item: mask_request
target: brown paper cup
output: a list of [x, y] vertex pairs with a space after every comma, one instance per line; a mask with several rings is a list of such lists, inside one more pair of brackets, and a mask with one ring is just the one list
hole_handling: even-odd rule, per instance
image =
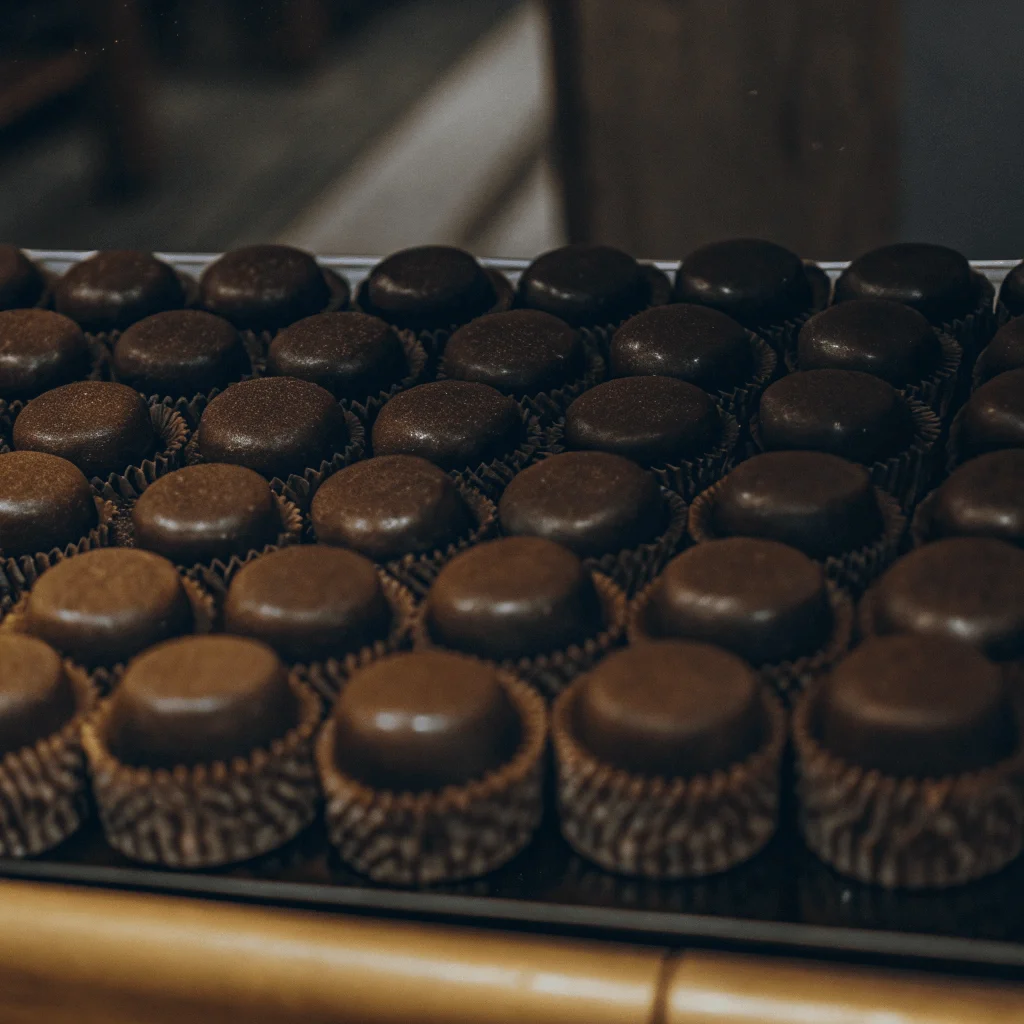
[[[854, 605], [848, 594], [829, 579], [827, 586], [832, 619], [831, 632], [823, 645], [815, 651], [795, 659], [774, 663], [767, 663], [754, 666], [764, 682], [771, 686], [788, 708], [796, 696], [836, 663], [847, 651], [852, 644], [854, 621]], [[662, 634], [652, 631], [648, 614], [653, 584], [649, 584], [631, 603], [628, 614], [627, 629], [628, 642], [632, 645], [662, 638]]]
[[1016, 857], [1024, 846], [1024, 744], [1008, 759], [981, 771], [937, 779], [900, 778], [850, 765], [821, 746], [815, 735], [814, 719], [820, 687], [814, 687], [798, 701], [793, 717], [793, 737], [797, 758], [800, 827], [809, 849], [839, 872], [868, 883], [894, 888], [945, 888], [995, 873]]
[[751, 379], [743, 384], [734, 388], [715, 392], [714, 397], [722, 409], [734, 417], [742, 425], [747, 424], [756, 413], [762, 393], [775, 377], [780, 366], [780, 359], [773, 348], [762, 338], [752, 331], [747, 331], [748, 337], [755, 354], [755, 370]]
[[978, 302], [974, 309], [963, 317], [945, 322], [937, 327], [941, 332], [951, 335], [960, 343], [964, 352], [965, 364], [968, 370], [972, 369], [975, 360], [981, 349], [990, 339], [998, 324], [994, 307], [995, 299], [995, 288], [985, 275], [975, 271], [972, 275], [974, 279], [978, 297]]
[[774, 835], [778, 823], [781, 761], [786, 742], [786, 716], [780, 700], [763, 688], [767, 735], [759, 751], [727, 770], [685, 779], [640, 776], [603, 763], [586, 751], [575, 737], [574, 707], [583, 679], [578, 680], [556, 700], [552, 713], [552, 732], [556, 759], [559, 814], [562, 834], [575, 851], [609, 871], [654, 879], [697, 877], [724, 871], [756, 855]]
[[8, 752], [0, 762], [0, 857], [24, 857], [39, 854], [58, 845], [75, 832], [88, 814], [89, 805], [86, 760], [82, 747], [81, 736], [83, 725], [93, 712], [97, 698], [95, 689], [84, 670], [66, 661], [64, 666], [75, 692], [77, 711], [70, 721], [57, 732], [30, 745]]
[[299, 723], [266, 749], [259, 749], [244, 758], [168, 769], [138, 768], [121, 763], [108, 749], [106, 735], [110, 713], [110, 702], [103, 702], [83, 730], [82, 740], [90, 765], [96, 802], [108, 844], [132, 860], [174, 868], [199, 869], [244, 861], [282, 846], [313, 821], [319, 797], [313, 755], [313, 741], [322, 706], [316, 694], [293, 672], [289, 681], [299, 701]]
[[[820, 560], [829, 579], [856, 597], [894, 561], [898, 555], [906, 528], [906, 520], [895, 498], [876, 486], [875, 491], [883, 522], [882, 532], [874, 542], [860, 549]], [[697, 496], [689, 507], [688, 533], [694, 543], [702, 543], [719, 537], [713, 526], [714, 503], [721, 488], [721, 481]]]
[[120, 473], [111, 473], [105, 478], [94, 477], [90, 482], [96, 491], [101, 492], [109, 488], [110, 493], [119, 494], [129, 490], [139, 492], [155, 480], [184, 465], [185, 447], [190, 436], [184, 418], [177, 412], [163, 406], [150, 405], [149, 410], [150, 418], [158, 438], [158, 448], [157, 453], [137, 466], [130, 466]]
[[391, 387], [361, 401], [342, 400], [342, 406], [352, 411], [369, 428], [384, 404], [396, 395], [426, 381], [428, 357], [425, 349], [412, 331], [398, 330], [398, 334], [405, 352], [408, 369], [408, 373]]
[[[530, 684], [549, 701], [554, 700], [578, 675], [592, 667], [621, 642], [625, 631], [627, 608], [625, 594], [609, 578], [598, 573], [592, 573], [593, 581], [601, 604], [603, 629], [580, 644], [574, 644], [563, 650], [535, 656], [503, 661], [497, 665], [503, 671]], [[414, 648], [443, 647], [431, 634], [424, 604], [419, 604], [411, 621], [411, 635]]]
[[812, 297], [810, 306], [798, 314], [785, 320], [749, 325], [750, 329], [760, 336], [782, 357], [795, 351], [799, 332], [802, 327], [811, 316], [827, 307], [831, 299], [832, 284], [827, 274], [814, 262], [805, 260], [804, 267], [811, 289]]
[[496, 502], [515, 475], [533, 463], [541, 452], [546, 448], [546, 433], [538, 419], [521, 408], [524, 431], [523, 440], [506, 456], [460, 470], [451, 470], [450, 474], [456, 482], [474, 488], [491, 500]]
[[541, 819], [547, 724], [545, 701], [524, 683], [502, 672], [500, 679], [520, 714], [523, 734], [518, 751], [508, 763], [477, 781], [423, 793], [401, 793], [372, 789], [338, 770], [335, 760], [336, 727], [332, 718], [327, 721], [316, 741], [316, 760], [325, 796], [325, 814], [329, 838], [346, 865], [377, 882], [402, 886], [427, 885], [483, 875], [506, 863], [528, 844]]

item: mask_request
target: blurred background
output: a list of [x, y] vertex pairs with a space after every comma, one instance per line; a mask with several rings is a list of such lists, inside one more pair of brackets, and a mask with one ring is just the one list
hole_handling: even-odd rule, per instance
[[127, 247], [168, 251], [216, 251], [255, 241], [281, 240], [323, 253], [371, 255], [426, 241], [463, 245], [481, 255], [529, 256], [570, 239], [609, 242], [642, 257], [677, 258], [702, 242], [734, 235], [768, 236], [814, 259], [839, 259], [896, 238], [944, 242], [978, 259], [1024, 256], [1024, 132], [1024, 77], [1018, 73], [1024, 6], [1019, 0], [715, 0], [103, 0], [0, 0], [0, 240], [34, 248]]

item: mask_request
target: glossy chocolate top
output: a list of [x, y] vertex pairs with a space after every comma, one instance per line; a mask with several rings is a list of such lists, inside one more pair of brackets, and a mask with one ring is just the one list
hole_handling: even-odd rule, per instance
[[0, 636], [0, 756], [30, 745], [57, 732], [72, 719], [77, 710], [76, 694], [59, 655], [42, 641], [30, 636], [11, 632]]
[[75, 322], [64, 316], [47, 310], [30, 308], [0, 311], [0, 398], [8, 400], [33, 398], [45, 391], [87, 376], [91, 367], [91, 355], [83, 333]]
[[1024, 449], [1005, 449], [980, 456], [965, 463], [955, 470], [939, 488], [933, 500], [929, 532], [933, 537], [952, 536], [986, 536], [1024, 545]]
[[1001, 327], [978, 357], [975, 368], [980, 384], [985, 382], [1007, 371], [1024, 368], [1024, 318], [1017, 316]]
[[959, 414], [960, 427], [957, 442], [958, 453], [962, 459], [993, 450], [1024, 447], [1024, 368], [1005, 372], [991, 379], [974, 392]]
[[33, 306], [39, 301], [45, 287], [45, 282], [42, 272], [21, 250], [14, 246], [3, 244], [0, 248], [0, 310], [12, 309]]

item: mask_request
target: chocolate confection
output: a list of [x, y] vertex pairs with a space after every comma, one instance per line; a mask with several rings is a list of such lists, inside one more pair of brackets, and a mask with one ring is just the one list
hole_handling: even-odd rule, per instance
[[999, 300], [1002, 304], [1013, 317], [1018, 317], [1024, 314], [1024, 261], [1011, 269], [1003, 281], [999, 293]]
[[444, 548], [469, 532], [473, 525], [468, 507], [452, 480], [445, 472], [424, 459], [405, 455], [390, 455], [358, 462], [329, 477], [316, 492], [311, 505], [311, 517], [314, 533], [321, 543], [350, 548], [376, 561], [382, 562], [400, 558], [407, 554], [427, 553]]
[[603, 617], [591, 574], [571, 551], [544, 539], [533, 537], [510, 537], [482, 544], [463, 552], [442, 569], [426, 597], [426, 622], [432, 638], [442, 645], [496, 661], [517, 660], [564, 649], [600, 632]]
[[401, 340], [394, 328], [382, 319], [357, 312], [327, 312], [304, 318], [281, 331], [270, 345], [266, 367], [270, 374], [293, 377], [315, 383], [329, 391], [339, 400], [359, 401], [386, 391], [409, 374], [410, 368]]
[[77, 708], [75, 691], [58, 654], [44, 643], [30, 636], [14, 633], [0, 634], [0, 756], [32, 744], [59, 731], [75, 715]]
[[98, 332], [120, 330], [145, 317], [161, 311], [181, 308], [185, 303], [184, 287], [175, 270], [149, 253], [129, 250], [110, 250], [98, 253], [71, 266], [54, 286], [54, 302], [56, 310], [76, 321], [87, 331]]
[[762, 395], [759, 411], [760, 442], [765, 450], [805, 449], [826, 452], [868, 465], [884, 460], [907, 449], [913, 440], [914, 426], [911, 411], [904, 397], [885, 381], [869, 374], [850, 370], [820, 369], [790, 374], [769, 386]]
[[878, 634], [911, 633], [931, 637], [942, 637], [971, 644], [997, 660], [1024, 656], [1024, 550], [991, 538], [947, 538], [917, 549], [895, 562], [868, 592], [861, 617], [869, 616], [863, 627]]
[[398, 654], [376, 662], [353, 676], [339, 698], [334, 711], [336, 765], [343, 772], [377, 790], [424, 792], [478, 780], [511, 760], [523, 732], [517, 711], [491, 665], [464, 656], [437, 651]]
[[550, 457], [518, 473], [503, 493], [499, 506], [500, 525], [506, 534], [536, 536], [560, 543], [581, 557], [594, 557], [634, 547], [654, 540], [666, 526], [666, 506], [655, 477], [630, 460], [604, 452], [569, 452]]
[[1024, 545], [1024, 449], [1007, 449], [982, 455], [967, 462], [954, 471], [936, 492], [931, 502], [930, 532], [933, 537], [954, 536], [988, 536]]
[[8, 400], [30, 399], [43, 392], [86, 376], [91, 369], [91, 355], [85, 337], [76, 323], [68, 318], [46, 309], [9, 309], [0, 313], [0, 398]]
[[683, 381], [663, 376], [635, 376], [620, 378], [598, 385], [575, 399], [566, 411], [564, 439], [567, 448], [590, 449], [613, 453], [647, 465], [663, 465], [694, 459], [706, 454], [721, 440], [723, 422], [718, 407], [703, 390]]
[[677, 302], [709, 306], [727, 314], [744, 325], [758, 325], [785, 320], [804, 312], [813, 302], [812, 289], [802, 261], [792, 252], [771, 242], [752, 239], [738, 239], [709, 244], [695, 250], [682, 260], [676, 274], [674, 295]]
[[494, 307], [498, 297], [493, 282], [484, 269], [471, 254], [450, 246], [423, 246], [401, 250], [384, 259], [370, 272], [365, 289], [363, 305], [371, 312], [394, 324], [415, 329], [439, 328], [466, 322]]
[[863, 467], [824, 452], [767, 452], [741, 463], [725, 477], [715, 497], [712, 515], [713, 528], [719, 536], [748, 536], [781, 541], [818, 560], [856, 550], [880, 537], [884, 524], [870, 476]]
[[1005, 372], [1024, 367], [1024, 320], [1019, 315], [999, 329], [989, 343], [982, 351], [977, 360], [974, 373], [977, 383], [981, 384]]
[[918, 310], [934, 325], [962, 317], [972, 311], [977, 301], [976, 288], [969, 263], [960, 253], [940, 245], [916, 243], [898, 243], [873, 250], [855, 259], [841, 274], [835, 285], [834, 299], [836, 303], [852, 299], [884, 299], [908, 305]]
[[251, 370], [250, 363], [239, 333], [226, 319], [198, 310], [174, 310], [155, 314], [140, 321], [125, 330], [114, 345], [112, 364], [116, 379], [144, 393], [179, 398], [189, 398], [216, 388], [222, 389]]
[[734, 537], [711, 541], [690, 549], [670, 561], [650, 589], [644, 625], [655, 636], [703, 641], [729, 650], [756, 666], [791, 660], [819, 649], [827, 640], [833, 624], [823, 568], [796, 549], [772, 540]]
[[135, 546], [158, 553], [179, 564], [187, 565], [219, 559], [226, 562], [233, 555], [240, 556], [274, 542], [281, 529], [278, 507], [267, 481], [254, 471], [236, 465], [212, 463], [183, 468], [158, 479], [143, 492], [131, 510]]
[[342, 410], [328, 391], [312, 383], [287, 377], [271, 377], [246, 381], [230, 386], [206, 407], [198, 428], [198, 451], [207, 462], [227, 462], [247, 467], [269, 478], [285, 478], [290, 474], [300, 474], [306, 466], [316, 468], [335, 453], [343, 451], [350, 438]]
[[271, 648], [255, 641], [231, 636], [218, 635], [180, 638], [159, 644], [131, 661], [112, 697], [106, 737], [111, 753], [123, 763], [139, 767], [162, 768], [232, 760], [268, 746], [298, 722], [297, 698], [288, 683], [287, 670]]
[[958, 415], [958, 432], [955, 445], [958, 456], [962, 459], [986, 452], [1005, 448], [1024, 447], [1024, 368], [1008, 371], [994, 377], [975, 391]]
[[61, 549], [87, 535], [97, 525], [97, 510], [88, 482], [82, 472], [70, 462], [44, 453], [18, 451], [0, 455], [0, 551], [4, 556], [13, 557]]
[[687, 303], [676, 303], [647, 310], [631, 318], [617, 330], [612, 340], [610, 355], [611, 372], [615, 377], [658, 375], [678, 378], [709, 391], [725, 390], [746, 384], [755, 373], [755, 353], [749, 335], [737, 321], [713, 308]]
[[386, 637], [391, 626], [392, 614], [374, 564], [354, 552], [323, 546], [297, 546], [284, 548], [248, 562], [232, 579], [224, 607], [224, 630], [257, 638], [271, 645], [285, 660], [307, 662], [349, 654]]
[[898, 389], [922, 381], [937, 370], [943, 354], [938, 337], [926, 318], [910, 306], [882, 299], [855, 299], [829, 308], [811, 317], [800, 330], [798, 341], [798, 357], [800, 370], [831, 369], [860, 371], [877, 376]]
[[576, 244], [549, 251], [536, 258], [521, 275], [518, 287], [519, 303], [525, 307], [549, 313], [575, 326], [598, 326], [616, 322], [642, 309], [650, 300], [650, 283], [640, 264], [628, 254], [608, 246]]
[[448, 378], [487, 384], [507, 395], [530, 396], [561, 387], [583, 377], [585, 370], [585, 354], [578, 333], [562, 320], [538, 310], [518, 309], [483, 316], [455, 331], [445, 346], [442, 368]]
[[332, 298], [321, 267], [309, 253], [287, 246], [262, 244], [245, 247], [224, 254], [204, 271], [200, 280], [200, 295], [203, 306], [209, 311], [225, 318], [239, 328], [272, 331], [323, 310]]
[[711, 645], [674, 640], [662, 640], [641, 644], [609, 655], [585, 676], [576, 698], [575, 727], [580, 744], [600, 761], [637, 775], [682, 778], [724, 770], [752, 755], [764, 740], [766, 722], [756, 674], [739, 657]]
[[128, 466], [138, 465], [154, 453], [158, 440], [145, 401], [137, 391], [120, 383], [85, 381], [69, 384], [50, 390], [29, 402], [15, 420], [12, 437], [14, 449], [46, 452], [74, 463], [89, 478], [125, 471]]
[[453, 470], [472, 467], [509, 454], [523, 438], [523, 422], [519, 407], [512, 399], [487, 385], [474, 382], [446, 380], [417, 386], [394, 397], [382, 409], [373, 426], [372, 441], [374, 455], [407, 454], [421, 457], [445, 469]]
[[860, 767], [902, 777], [937, 778], [973, 771], [993, 764], [1012, 753], [1016, 741], [1013, 714], [998, 667], [967, 646], [946, 639], [901, 636], [870, 638], [839, 663], [827, 678], [819, 698], [818, 727], [821, 742], [828, 751]]
[[163, 640], [192, 630], [194, 622], [192, 608], [178, 573], [170, 562], [152, 553], [132, 549], [106, 548], [92, 550], [61, 562], [42, 574], [28, 596], [25, 611], [25, 630], [43, 640], [68, 657], [89, 666], [123, 663], [141, 650]]
[[39, 300], [45, 287], [45, 280], [39, 268], [16, 246], [0, 244], [0, 310], [4, 310], [34, 306]]

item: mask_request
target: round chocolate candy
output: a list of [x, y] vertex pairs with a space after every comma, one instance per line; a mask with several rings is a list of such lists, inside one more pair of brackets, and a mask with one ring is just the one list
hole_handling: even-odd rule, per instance
[[1002, 282], [999, 293], [999, 300], [1013, 317], [1018, 317], [1024, 314], [1024, 262], [1018, 264], [1010, 270]]
[[12, 437], [14, 449], [44, 452], [69, 460], [89, 478], [124, 472], [130, 466], [137, 466], [154, 454], [158, 441], [146, 403], [137, 391], [125, 385], [109, 382], [83, 381], [69, 384], [50, 390], [29, 402], [15, 420]]
[[969, 263], [959, 252], [940, 245], [917, 243], [897, 243], [872, 250], [855, 259], [841, 274], [835, 285], [834, 301], [838, 303], [852, 299], [885, 299], [913, 307], [935, 325], [964, 316], [973, 309], [977, 301], [976, 289]]
[[562, 650], [601, 632], [602, 614], [592, 575], [572, 552], [548, 540], [535, 537], [510, 537], [482, 544], [463, 552], [442, 569], [426, 597], [426, 622], [433, 639], [444, 646], [496, 661], [514, 660]]
[[399, 394], [385, 404], [375, 421], [372, 432], [372, 446], [375, 455], [405, 454], [421, 457], [444, 469], [452, 470], [475, 466], [509, 454], [523, 439], [523, 422], [519, 407], [514, 400], [487, 385], [474, 382], [446, 380], [421, 385]]
[[42, 641], [24, 634], [8, 633], [0, 636], [0, 757], [33, 744], [57, 732], [72, 719], [77, 710], [76, 694], [59, 655]]
[[516, 709], [491, 665], [465, 656], [437, 650], [398, 654], [380, 660], [353, 675], [339, 697], [333, 714], [336, 731], [335, 754], [338, 769], [374, 789], [402, 792], [422, 792], [466, 784], [500, 768], [513, 758], [523, 730]]
[[374, 564], [354, 552], [323, 546], [295, 546], [278, 550], [248, 562], [232, 579], [224, 606], [225, 631], [257, 638], [269, 644], [287, 661], [306, 663], [353, 653], [387, 636], [393, 617]]
[[878, 634], [912, 633], [929, 637], [942, 637], [970, 644], [997, 660], [1010, 659], [1024, 656], [1024, 550], [991, 538], [947, 538], [914, 550], [894, 563], [869, 591], [870, 628]]
[[922, 314], [909, 306], [882, 299], [854, 299], [829, 308], [811, 317], [800, 330], [798, 341], [798, 357], [800, 370], [831, 369], [861, 371], [880, 378], [899, 389], [919, 382], [936, 372], [942, 356], [941, 344], [933, 328]]
[[628, 254], [609, 246], [574, 244], [547, 252], [536, 258], [521, 275], [518, 288], [519, 301], [522, 306], [551, 314], [575, 326], [593, 326], [613, 323], [642, 309], [650, 301], [650, 285], [642, 267]]
[[665, 528], [667, 516], [666, 505], [654, 476], [633, 462], [620, 456], [603, 452], [587, 451], [555, 455], [527, 468], [515, 476], [504, 492], [499, 505], [500, 523], [505, 534], [541, 537], [562, 544], [581, 557], [594, 557], [635, 547], [654, 540]]
[[393, 327], [382, 319], [357, 312], [327, 312], [305, 318], [282, 330], [270, 345], [266, 368], [271, 375], [289, 376], [315, 383], [329, 391], [339, 400], [363, 401], [388, 390], [409, 374], [410, 368], [401, 340]]
[[884, 460], [906, 449], [913, 441], [914, 423], [908, 402], [889, 383], [869, 374], [851, 370], [819, 369], [790, 374], [769, 386], [761, 397], [758, 416], [761, 446], [766, 450], [811, 450], [825, 452], [867, 465]]
[[724, 478], [713, 502], [712, 521], [715, 532], [721, 536], [747, 536], [780, 541], [800, 550], [818, 560], [856, 550], [880, 537], [884, 523], [869, 473], [861, 466], [822, 452], [766, 452], [741, 463]]
[[823, 747], [858, 767], [900, 777], [938, 778], [974, 771], [995, 763], [1012, 753], [1016, 742], [1013, 712], [998, 667], [969, 647], [947, 639], [897, 636], [869, 638], [834, 668], [823, 685], [817, 710], [817, 725]]
[[199, 310], [174, 310], [155, 314], [140, 321], [125, 330], [115, 343], [112, 360], [113, 372], [118, 380], [144, 393], [179, 398], [189, 398], [216, 388], [222, 389], [251, 370], [245, 347], [237, 330], [225, 319]]
[[930, 518], [930, 532], [933, 537], [954, 536], [986, 536], [1024, 545], [1024, 449], [1005, 449], [980, 456], [965, 463], [953, 472], [934, 494]]
[[530, 396], [561, 387], [582, 377], [585, 371], [585, 354], [578, 333], [562, 320], [538, 310], [518, 309], [483, 316], [460, 328], [453, 334], [445, 346], [442, 368], [448, 378], [487, 384], [507, 395]]
[[166, 768], [231, 761], [267, 748], [298, 722], [298, 705], [284, 665], [270, 647], [256, 641], [232, 636], [189, 636], [161, 643], [132, 660], [113, 694], [105, 735], [111, 753], [123, 763], [137, 767]]
[[587, 673], [576, 697], [575, 724], [580, 744], [599, 760], [615, 768], [648, 777], [683, 778], [725, 770], [749, 757], [760, 747], [765, 731], [764, 710], [756, 676], [750, 667], [734, 654], [707, 644], [676, 640], [657, 640], [614, 652]]
[[144, 491], [131, 510], [135, 546], [159, 554], [183, 566], [220, 559], [225, 562], [234, 555], [240, 556], [274, 542], [281, 528], [277, 504], [266, 480], [256, 472], [237, 465], [210, 463], [183, 468], [158, 479]]
[[245, 247], [226, 253], [205, 269], [200, 280], [200, 298], [205, 309], [228, 320], [238, 328], [273, 331], [324, 309], [332, 298], [323, 273], [313, 256], [304, 251], [283, 245], [262, 244]]
[[823, 567], [796, 549], [771, 540], [734, 537], [699, 544], [673, 559], [651, 587], [645, 616], [647, 629], [654, 636], [702, 641], [730, 650], [756, 666], [787, 661], [816, 651], [825, 643], [833, 626]]
[[989, 343], [982, 351], [977, 360], [974, 372], [979, 383], [983, 383], [1005, 372], [1024, 367], [1024, 318], [1017, 316], [998, 330]]
[[17, 247], [5, 244], [0, 246], [0, 310], [6, 310], [34, 306], [40, 299], [45, 287], [45, 280], [39, 268]]
[[91, 355], [85, 338], [77, 323], [64, 316], [45, 309], [9, 309], [0, 313], [0, 398], [8, 400], [30, 399], [48, 390], [86, 376], [90, 371]]
[[617, 377], [656, 375], [674, 377], [710, 391], [725, 390], [745, 384], [753, 377], [755, 370], [755, 353], [747, 332], [736, 320], [713, 308], [687, 303], [676, 303], [647, 310], [631, 318], [616, 331], [611, 343], [610, 360], [612, 374]]
[[54, 291], [54, 303], [56, 310], [79, 323], [85, 330], [96, 332], [120, 330], [145, 317], [161, 311], [181, 308], [186, 301], [182, 283], [174, 269], [149, 253], [129, 250], [110, 250], [100, 252], [71, 266], [57, 282]]
[[89, 484], [81, 470], [66, 460], [44, 453], [15, 451], [0, 455], [0, 553], [9, 558], [64, 548], [88, 534], [97, 525], [97, 511]]
[[649, 465], [660, 465], [694, 459], [706, 454], [716, 446], [721, 438], [723, 422], [718, 407], [703, 390], [686, 382], [665, 376], [635, 376], [615, 379], [596, 386], [573, 401], [566, 412], [564, 438], [567, 448], [605, 451]]
[[958, 415], [959, 429], [956, 445], [958, 455], [962, 459], [994, 450], [1024, 447], [1024, 368], [1005, 372], [993, 378], [976, 390]]
[[674, 295], [677, 302], [710, 306], [747, 325], [781, 321], [802, 313], [813, 301], [812, 290], [802, 260], [792, 252], [771, 242], [753, 239], [736, 239], [709, 244], [695, 250], [682, 260], [676, 274]]
[[498, 301], [494, 285], [486, 272], [472, 255], [460, 249], [447, 246], [422, 246], [398, 251], [380, 262], [369, 274], [365, 291], [369, 310], [391, 323], [416, 329], [438, 328], [466, 322], [488, 311]]
[[349, 440], [348, 428], [341, 408], [329, 392], [315, 384], [288, 377], [269, 377], [233, 384], [209, 403], [201, 418], [198, 430], [198, 450], [205, 461], [230, 463], [247, 467], [269, 478], [286, 478], [290, 474], [299, 474], [307, 467], [317, 468], [335, 453], [343, 451]]
[[25, 609], [25, 630], [45, 641], [63, 654], [88, 666], [118, 664], [159, 641], [191, 631], [195, 623], [192, 608], [179, 575], [171, 563], [153, 553], [133, 549], [109, 548], [92, 550], [61, 562], [42, 574], [29, 594]]
[[390, 455], [358, 462], [329, 477], [316, 492], [311, 505], [311, 517], [314, 533], [321, 543], [350, 548], [373, 560], [382, 562], [400, 558], [408, 554], [428, 553], [445, 547], [469, 533], [473, 525], [468, 507], [449, 475], [425, 459], [404, 455]]

